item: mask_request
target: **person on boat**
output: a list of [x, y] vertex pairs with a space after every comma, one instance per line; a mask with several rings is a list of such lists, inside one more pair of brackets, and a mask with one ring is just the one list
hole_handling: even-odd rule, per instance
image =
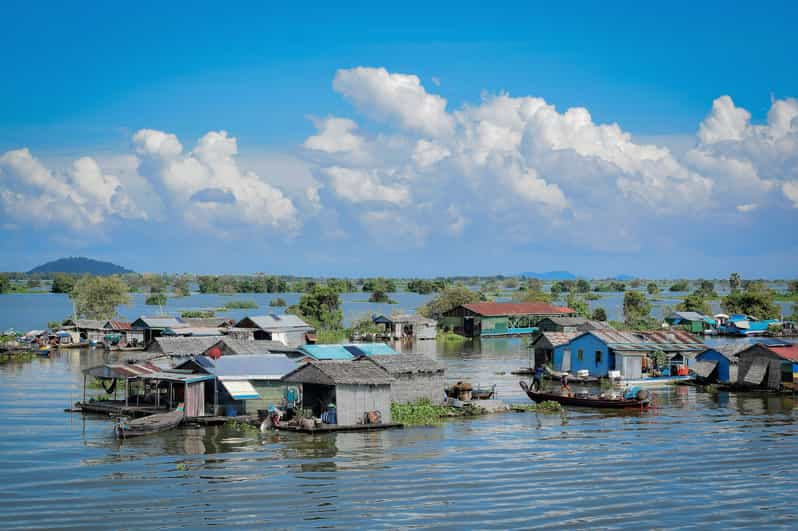
[[571, 389], [568, 384], [568, 373], [564, 373], [561, 377], [561, 389], [564, 395], [568, 396], [572, 396], [573, 394]]
[[538, 392], [542, 390], [542, 379], [544, 372], [544, 368], [542, 364], [541, 364], [536, 367], [534, 372], [533, 381], [533, 390]]

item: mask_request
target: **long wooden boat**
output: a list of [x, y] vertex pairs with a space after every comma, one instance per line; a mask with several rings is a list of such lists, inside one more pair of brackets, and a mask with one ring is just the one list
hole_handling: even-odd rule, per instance
[[121, 439], [140, 436], [162, 432], [172, 429], [180, 425], [184, 419], [184, 410], [182, 402], [175, 410], [165, 413], [155, 414], [131, 420], [123, 417], [117, 420], [114, 429], [117, 437]]
[[91, 346], [89, 341], [83, 341], [78, 343], [72, 343], [56, 344], [56, 348], [60, 350], [63, 349], [68, 349], [87, 348]]
[[619, 398], [610, 398], [593, 395], [583, 395], [567, 396], [559, 394], [534, 391], [530, 389], [525, 381], [521, 381], [520, 385], [530, 399], [536, 403], [548, 401], [553, 401], [565, 405], [596, 408], [605, 408], [618, 409], [633, 408], [644, 409], [649, 407], [650, 403], [647, 392], [638, 393], [637, 397], [633, 399]]

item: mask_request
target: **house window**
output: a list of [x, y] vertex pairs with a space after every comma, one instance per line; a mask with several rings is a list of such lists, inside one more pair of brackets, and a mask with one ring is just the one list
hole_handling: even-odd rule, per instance
[[595, 363], [597, 366], [601, 364], [602, 360], [602, 351], [600, 350], [596, 350], [595, 353]]
[[583, 354], [584, 354], [582, 349], [579, 349], [577, 352], [577, 360], [579, 361], [583, 361]]

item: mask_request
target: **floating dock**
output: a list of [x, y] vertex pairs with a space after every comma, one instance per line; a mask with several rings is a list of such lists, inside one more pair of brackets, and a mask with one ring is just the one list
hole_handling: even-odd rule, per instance
[[301, 433], [321, 433], [344, 432], [369, 431], [403, 428], [405, 426], [400, 423], [387, 423], [383, 424], [344, 425], [338, 425], [324, 424], [318, 427], [309, 428], [298, 426], [281, 425], [277, 426], [273, 426], [273, 428], [282, 431], [287, 431]]

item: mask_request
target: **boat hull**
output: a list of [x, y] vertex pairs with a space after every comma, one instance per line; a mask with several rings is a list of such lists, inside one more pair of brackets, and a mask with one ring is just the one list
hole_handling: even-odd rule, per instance
[[122, 439], [147, 435], [158, 433], [175, 428], [181, 424], [184, 419], [184, 415], [183, 411], [170, 411], [172, 412], [151, 415], [130, 421], [121, 418], [115, 425], [115, 432], [118, 438]]
[[607, 399], [594, 397], [565, 396], [560, 394], [537, 392], [529, 389], [525, 382], [521, 381], [521, 386], [524, 390], [529, 398], [536, 403], [548, 401], [558, 402], [562, 405], [593, 408], [616, 409], [646, 409], [651, 404], [648, 399], [643, 400], [635, 399]]

